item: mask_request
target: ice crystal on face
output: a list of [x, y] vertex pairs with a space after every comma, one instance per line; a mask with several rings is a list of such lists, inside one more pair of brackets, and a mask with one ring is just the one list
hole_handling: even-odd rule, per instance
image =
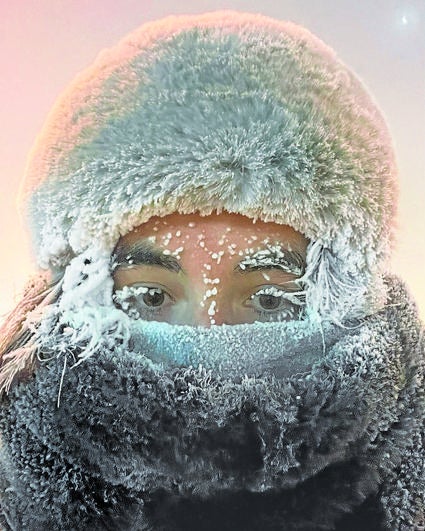
[[220, 279], [218, 277], [214, 279], [209, 279], [211, 278], [204, 277], [204, 279], [203, 279], [205, 284], [218, 284], [220, 283]]
[[270, 286], [262, 289], [258, 291], [250, 297], [252, 299], [257, 296], [260, 295], [271, 295], [275, 297], [281, 297], [284, 292], [280, 289], [274, 286]]
[[216, 312], [215, 311], [216, 302], [217, 301], [213, 300], [210, 305], [208, 309], [208, 315], [210, 316], [214, 316]]
[[217, 294], [217, 289], [218, 288], [214, 287], [211, 289], [207, 289], [205, 293], [205, 297], [208, 298], [212, 296]]
[[175, 257], [175, 255], [179, 255], [184, 249], [184, 247], [182, 246], [179, 247], [172, 253]]

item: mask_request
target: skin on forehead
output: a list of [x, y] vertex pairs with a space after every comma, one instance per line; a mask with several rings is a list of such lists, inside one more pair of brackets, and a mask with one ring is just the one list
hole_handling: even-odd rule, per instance
[[[118, 245], [131, 244], [141, 239], [145, 239], [152, 236], [156, 237], [154, 241], [157, 246], [167, 249], [174, 250], [183, 245], [186, 249], [190, 248], [191, 252], [204, 251], [201, 255], [205, 257], [205, 247], [214, 252], [227, 249], [226, 243], [239, 245], [240, 249], [254, 247], [260, 248], [265, 246], [261, 242], [268, 238], [272, 242], [279, 242], [283, 246], [297, 251], [305, 255], [309, 240], [290, 226], [258, 220], [254, 223], [251, 218], [238, 214], [223, 212], [223, 213], [204, 216], [197, 214], [181, 214], [175, 213], [162, 217], [155, 216], [125, 235], [121, 237]], [[203, 240], [203, 244], [199, 243]]]
[[[162, 217], [153, 217], [119, 239], [115, 252], [121, 258], [114, 271], [115, 288], [120, 289], [124, 286], [144, 281], [169, 286], [177, 296], [191, 298], [191, 305], [194, 309], [193, 324], [218, 324], [231, 321], [230, 312], [229, 293], [233, 291], [234, 297], [241, 296], [254, 284], [280, 283], [302, 276], [289, 273], [283, 260], [280, 267], [272, 268], [262, 271], [250, 271], [242, 277], [240, 274], [249, 269], [259, 256], [268, 263], [276, 261], [278, 256], [283, 256], [281, 250], [290, 250], [305, 259], [307, 246], [310, 241], [290, 226], [257, 220], [255, 224], [251, 218], [237, 214], [225, 212], [206, 216], [195, 214], [180, 214], [176, 213]], [[157, 265], [139, 265], [134, 262], [130, 251], [140, 242], [148, 242], [154, 249], [162, 251], [163, 255], [171, 260], [177, 261], [180, 271], [166, 269]], [[239, 275], [234, 271], [239, 268]]]

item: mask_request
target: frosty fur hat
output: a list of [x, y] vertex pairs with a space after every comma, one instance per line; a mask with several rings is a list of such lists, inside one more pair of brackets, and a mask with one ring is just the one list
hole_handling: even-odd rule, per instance
[[110, 256], [118, 237], [155, 215], [198, 212], [203, 215], [224, 210], [292, 226], [310, 239], [306, 269], [307, 305], [335, 321], [370, 314], [384, 305], [386, 294], [382, 280], [393, 243], [396, 188], [396, 168], [391, 140], [384, 119], [362, 84], [323, 42], [299, 25], [255, 14], [225, 10], [201, 15], [173, 16], [143, 25], [112, 48], [101, 52], [93, 64], [79, 75], [54, 106], [29, 158], [21, 195], [24, 215], [29, 221], [39, 265], [43, 268], [62, 269], [77, 255]]

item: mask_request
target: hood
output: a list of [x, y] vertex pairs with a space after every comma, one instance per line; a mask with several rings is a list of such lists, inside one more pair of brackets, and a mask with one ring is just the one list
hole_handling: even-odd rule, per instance
[[81, 72], [56, 103], [30, 155], [21, 194], [22, 212], [31, 229], [36, 257], [41, 268], [64, 268], [76, 254], [110, 255], [118, 237], [155, 215], [198, 212], [204, 214], [223, 210], [292, 226], [312, 241], [307, 259], [307, 305], [333, 321], [366, 315], [382, 307], [385, 296], [383, 281], [394, 236], [396, 169], [392, 144], [383, 116], [361, 82], [322, 41], [298, 25], [255, 14], [224, 10], [201, 15], [171, 16], [139, 27], [115, 46], [100, 53], [93, 65]]

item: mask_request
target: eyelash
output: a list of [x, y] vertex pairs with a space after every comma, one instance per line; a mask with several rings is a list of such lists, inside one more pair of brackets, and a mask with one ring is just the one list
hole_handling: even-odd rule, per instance
[[[272, 295], [279, 298], [288, 293], [288, 292], [275, 285], [267, 285], [263, 286], [249, 297], [249, 300], [251, 300], [258, 296], [263, 295]], [[288, 308], [282, 308], [279, 310], [262, 310], [251, 306], [256, 314], [263, 318], [282, 317], [288, 315]], [[296, 307], [296, 303], [292, 303], [289, 299], [289, 303], [291, 304], [291, 308], [289, 309], [290, 317], [294, 319], [294, 313], [292, 310]], [[273, 291], [274, 293], [278, 292], [278, 295], [274, 295]], [[288, 298], [285, 299], [288, 300]]]
[[[135, 284], [130, 286], [124, 286], [124, 288], [115, 292], [113, 297], [115, 302], [117, 302], [122, 308], [125, 312], [127, 310], [124, 306], [125, 301], [126, 301], [131, 297], [137, 297], [141, 294], [136, 292], [137, 288], [147, 289], [144, 293], [146, 293], [151, 289], [159, 289], [172, 300], [174, 301], [174, 299], [163, 287], [159, 286], [150, 286], [145, 284], [139, 285]], [[160, 316], [163, 312], [164, 308], [161, 306], [156, 307], [154, 306], [151, 307], [145, 306], [141, 310], [134, 308], [133, 309], [135, 313], [134, 316], [135, 318], [139, 318], [141, 313], [145, 315], [149, 314], [149, 316]], [[130, 297], [126, 297], [126, 293], [130, 295]], [[131, 308], [130, 311], [131, 314]]]
[[[159, 289], [174, 302], [174, 298], [162, 287], [156, 286], [149, 286], [144, 284], [142, 285], [138, 285], [126, 286], [114, 294], [114, 299], [121, 307], [122, 303], [120, 301], [121, 297], [117, 293], [126, 293], [129, 291], [133, 291], [130, 296], [137, 297], [141, 294], [135, 293], [134, 292], [137, 288], [154, 289]], [[273, 291], [281, 293], [275, 297], [282, 297], [282, 295], [289, 293], [275, 285], [267, 285], [263, 286], [250, 296], [248, 300], [251, 300], [255, 297], [264, 294], [269, 294], [273, 295]], [[283, 316], [288, 313], [288, 309], [272, 310], [265, 310], [258, 309], [253, 306], [250, 306], [255, 313], [262, 318], [269, 318], [279, 316]], [[137, 312], [140, 317], [140, 311], [145, 315], [149, 314], [150, 317], [155, 316], [161, 316], [164, 310], [164, 306], [153, 307], [144, 306], [142, 310], [134, 309], [137, 319]], [[124, 296], [121, 301], [126, 301], [128, 297]], [[292, 307], [296, 307], [296, 303], [292, 303]]]

